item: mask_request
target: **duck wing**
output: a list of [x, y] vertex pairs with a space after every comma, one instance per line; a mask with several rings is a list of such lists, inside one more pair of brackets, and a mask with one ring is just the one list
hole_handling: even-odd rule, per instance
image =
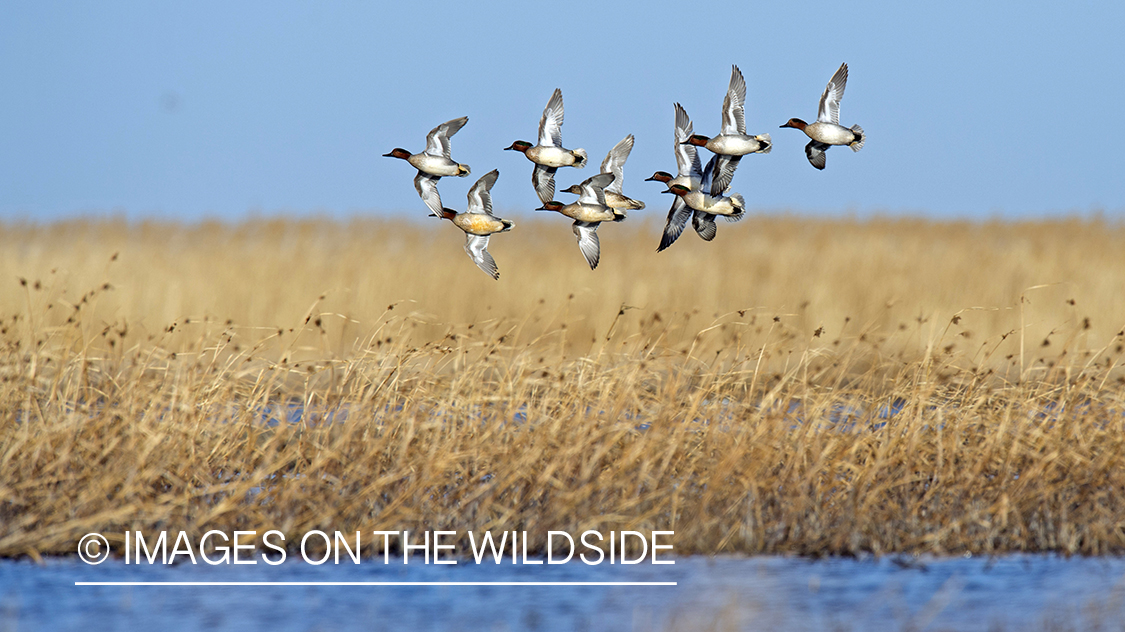
[[480, 178], [471, 188], [467, 194], [468, 202], [467, 213], [484, 213], [492, 216], [492, 204], [490, 190], [497, 180], [499, 175], [499, 171], [495, 169]]
[[724, 194], [730, 185], [736, 170], [741, 160], [741, 156], [716, 155], [716, 159], [711, 186], [709, 190], [710, 194], [717, 197]]
[[813, 140], [806, 145], [805, 150], [808, 160], [813, 166], [819, 170], [823, 170], [826, 165], [826, 157], [825, 153], [830, 145]]
[[707, 241], [713, 240], [717, 232], [715, 221], [715, 215], [698, 211], [695, 211], [692, 218], [694, 228], [701, 238]]
[[493, 258], [486, 249], [489, 242], [489, 235], [475, 235], [466, 233], [466, 238], [465, 251], [481, 270], [498, 280], [499, 278], [499, 272], [496, 264]]
[[437, 187], [437, 183], [440, 177], [427, 174], [419, 170], [414, 180], [414, 184], [417, 191], [421, 198], [430, 210], [432, 215], [441, 217], [443, 207]]
[[536, 163], [533, 169], [532, 176], [532, 183], [541, 202], [545, 204], [554, 199], [555, 187], [554, 175], [558, 168], [542, 166]]
[[672, 206], [668, 214], [665, 228], [657, 252], [662, 251], [671, 246], [679, 237], [693, 213], [680, 196], [675, 196]]
[[716, 153], [709, 161], [703, 171], [700, 187], [700, 191], [709, 195], [714, 195], [721, 194], [721, 191], [712, 192], [712, 184], [715, 172], [716, 160], [718, 156]]
[[575, 221], [572, 227], [572, 229], [578, 241], [579, 247], [591, 269], [596, 269], [600, 258], [600, 246], [598, 236], [596, 232], [599, 224], [579, 221]]
[[726, 135], [745, 134], [744, 108], [746, 92], [746, 85], [742, 74], [735, 64], [732, 68], [730, 83], [723, 104], [721, 134]]
[[601, 166], [601, 172], [611, 174], [615, 177], [604, 189], [624, 196], [622, 189], [623, 185], [623, 167], [629, 156], [634, 145], [634, 136], [630, 133], [609, 151]]
[[817, 122], [825, 122], [838, 125], [840, 102], [844, 94], [848, 73], [847, 63], [843, 63], [829, 81], [820, 100]]
[[539, 129], [539, 145], [546, 146], [562, 147], [561, 132], [561, 127], [564, 121], [564, 109], [561, 89], [556, 88], [542, 113]]
[[427, 147], [424, 153], [436, 156], [442, 156], [446, 158], [450, 158], [451, 149], [450, 138], [455, 134], [467, 123], [468, 117], [462, 117], [445, 122], [432, 129], [427, 136]]
[[696, 146], [685, 143], [693, 132], [693, 125], [685, 110], [679, 103], [675, 103], [675, 143], [674, 147], [678, 168], [678, 176], [690, 176], [702, 180], [702, 170]]
[[605, 196], [605, 189], [614, 181], [614, 175], [610, 173], [600, 173], [583, 181], [580, 186], [582, 191], [577, 202], [581, 204], [595, 204], [603, 206], [607, 206]]

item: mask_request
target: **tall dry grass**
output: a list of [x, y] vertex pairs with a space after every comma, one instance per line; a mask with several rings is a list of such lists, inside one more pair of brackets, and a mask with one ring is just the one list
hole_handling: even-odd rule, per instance
[[120, 534], [127, 529], [187, 531], [195, 539], [208, 529], [355, 530], [527, 530], [541, 551], [547, 530], [675, 530], [675, 552], [802, 552], [807, 553], [1057, 551], [1091, 554], [1125, 551], [1125, 385], [1121, 363], [1125, 309], [1125, 226], [1097, 220], [985, 224], [892, 220], [855, 221], [780, 217], [727, 225], [710, 245], [687, 233], [669, 252], [655, 254], [659, 225], [637, 221], [603, 228], [601, 268], [588, 270], [564, 222], [526, 221], [490, 243], [503, 277], [495, 283], [464, 257], [461, 234], [438, 222], [284, 220], [186, 226], [108, 220], [0, 227], [0, 555], [69, 553], [87, 531]]

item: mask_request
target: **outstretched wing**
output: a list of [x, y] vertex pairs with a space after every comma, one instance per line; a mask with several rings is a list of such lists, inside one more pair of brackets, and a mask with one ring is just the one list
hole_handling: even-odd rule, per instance
[[605, 190], [614, 179], [614, 175], [610, 173], [600, 173], [583, 181], [580, 186], [582, 191], [577, 202], [581, 204], [597, 204], [606, 207]]
[[805, 148], [806, 154], [809, 161], [812, 165], [819, 170], [823, 170], [826, 165], [826, 150], [831, 146], [814, 140], [809, 142]]
[[495, 169], [484, 175], [472, 186], [467, 195], [468, 200], [467, 213], [484, 213], [492, 216], [492, 206], [490, 190], [495, 183], [499, 175], [499, 171]]
[[668, 215], [666, 224], [657, 253], [669, 247], [678, 239], [686, 225], [687, 221], [692, 215], [692, 211], [680, 197], [676, 195]]
[[743, 76], [736, 65], [732, 67], [730, 83], [723, 104], [721, 133], [725, 135], [745, 134], [744, 110], [746, 91], [746, 86]]
[[427, 174], [419, 170], [414, 180], [414, 184], [417, 191], [421, 198], [430, 210], [432, 215], [441, 217], [443, 207], [437, 187], [437, 183], [440, 177]]
[[466, 124], [468, 117], [462, 117], [445, 122], [432, 129], [427, 136], [427, 147], [424, 153], [449, 158], [451, 150], [450, 138]]
[[466, 233], [466, 238], [465, 251], [481, 270], [498, 280], [499, 276], [499, 272], [496, 264], [493, 258], [486, 249], [489, 242], [489, 235], [475, 235]]
[[595, 269], [598, 264], [600, 256], [600, 247], [598, 237], [596, 231], [598, 227], [598, 223], [591, 223], [575, 221], [572, 228], [577, 239], [580, 250], [588, 263], [591, 269]]
[[564, 121], [564, 109], [561, 89], [556, 88], [542, 114], [539, 129], [539, 145], [548, 146], [562, 147], [561, 132], [561, 126]]
[[613, 174], [614, 178], [610, 184], [605, 187], [606, 190], [623, 195], [622, 189], [623, 183], [623, 168], [634, 145], [634, 138], [632, 134], [629, 134], [616, 145], [608, 153], [601, 166], [601, 172]]
[[698, 179], [702, 179], [702, 170], [696, 146], [685, 143], [693, 132], [693, 125], [685, 110], [679, 103], [675, 103], [675, 143], [674, 147], [678, 168], [678, 176], [688, 176]]
[[701, 180], [700, 191], [709, 195], [717, 196], [722, 193], [717, 191], [712, 192], [712, 184], [715, 174], [716, 160], [718, 156], [716, 153], [709, 161], [703, 171], [703, 175]]
[[693, 215], [693, 227], [702, 239], [709, 241], [713, 240], [717, 232], [715, 221], [715, 215], [697, 211]]
[[741, 156], [730, 156], [718, 154], [716, 157], [715, 170], [712, 176], [712, 181], [709, 193], [716, 197], [724, 195], [730, 185], [736, 170], [740, 162]]
[[844, 62], [834, 74], [828, 83], [820, 101], [817, 122], [826, 122], [838, 125], [840, 104], [844, 93], [848, 76], [848, 65]]
[[555, 187], [555, 183], [554, 176], [557, 168], [543, 166], [536, 163], [533, 169], [532, 176], [532, 183], [541, 202], [545, 204], [554, 199]]

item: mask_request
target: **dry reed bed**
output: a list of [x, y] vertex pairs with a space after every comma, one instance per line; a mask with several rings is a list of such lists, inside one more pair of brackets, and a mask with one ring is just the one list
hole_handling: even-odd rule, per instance
[[676, 553], [791, 553], [1056, 551], [1091, 554], [1125, 551], [1122, 336], [1123, 228], [1095, 221], [987, 225], [780, 219], [730, 226], [713, 245], [686, 242], [656, 256], [654, 225], [605, 232], [603, 269], [586, 271], [565, 226], [529, 223], [524, 240], [492, 241], [504, 277], [495, 284], [463, 257], [459, 236], [429, 225], [281, 221], [187, 227], [99, 222], [4, 227], [0, 234], [0, 556], [70, 552], [87, 531], [184, 530], [195, 540], [207, 530], [284, 530], [288, 541], [309, 530], [527, 530], [541, 551], [547, 530], [675, 530]]

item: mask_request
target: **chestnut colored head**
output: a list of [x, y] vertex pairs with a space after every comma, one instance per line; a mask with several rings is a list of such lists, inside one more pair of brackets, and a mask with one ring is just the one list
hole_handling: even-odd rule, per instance
[[544, 203], [543, 206], [534, 210], [541, 211], [559, 211], [563, 208], [563, 204], [557, 201], [552, 200]]

